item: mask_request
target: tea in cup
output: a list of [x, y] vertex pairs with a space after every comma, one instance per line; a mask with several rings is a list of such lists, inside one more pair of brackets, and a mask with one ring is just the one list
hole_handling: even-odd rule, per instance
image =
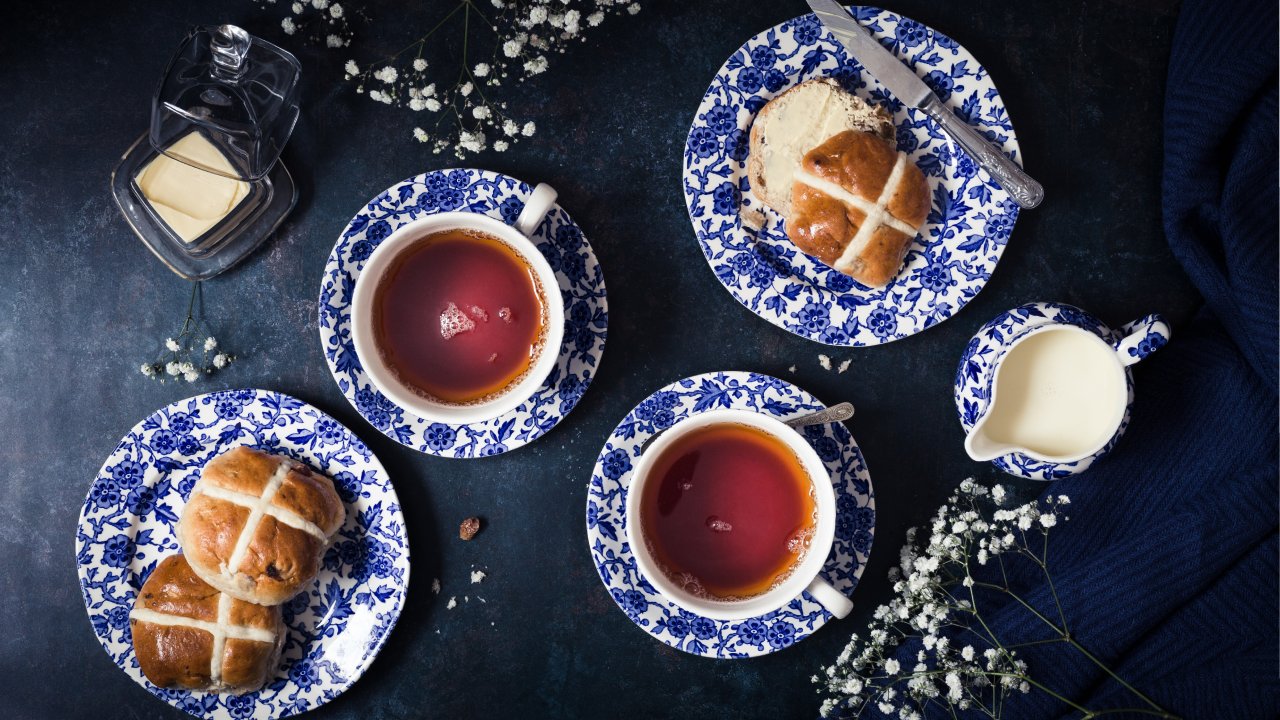
[[656, 438], [637, 463], [627, 494], [626, 536], [639, 570], [660, 594], [685, 610], [713, 619], [732, 620], [751, 618], [784, 607], [806, 590], [837, 617], [845, 617], [852, 607], [850, 600], [819, 576], [834, 540], [835, 496], [829, 470], [801, 435], [772, 417], [742, 410], [713, 410], [683, 420]]
[[550, 209], [557, 195], [548, 185], [536, 187], [514, 227], [479, 213], [451, 212], [429, 215], [402, 226], [382, 241], [368, 259], [356, 283], [352, 303], [352, 333], [357, 354], [373, 385], [392, 401], [424, 419], [454, 424], [486, 421], [516, 408], [541, 385], [555, 364], [563, 337], [564, 305], [553, 269], [528, 237]]

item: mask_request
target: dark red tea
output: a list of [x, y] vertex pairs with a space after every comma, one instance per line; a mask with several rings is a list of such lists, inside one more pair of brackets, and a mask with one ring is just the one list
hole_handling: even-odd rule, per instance
[[811, 482], [800, 460], [782, 441], [756, 428], [728, 423], [698, 428], [670, 444], [654, 462], [640, 501], [641, 526], [651, 554], [671, 580], [696, 595], [720, 599], [739, 599], [764, 593], [786, 578], [807, 550], [816, 526], [816, 503]]
[[375, 339], [387, 365], [393, 369], [401, 381], [424, 396], [447, 403], [462, 404], [483, 401], [518, 381], [528, 370], [543, 341], [546, 315], [537, 276], [516, 251], [497, 238], [469, 230], [449, 230], [425, 236], [398, 253], [375, 290], [373, 314]]

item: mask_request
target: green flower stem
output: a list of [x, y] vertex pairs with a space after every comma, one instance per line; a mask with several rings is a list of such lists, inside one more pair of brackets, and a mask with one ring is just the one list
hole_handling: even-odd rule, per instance
[[1159, 716], [1172, 718], [1177, 717], [1168, 713], [1150, 698], [1121, 678], [1075, 640], [1067, 636], [1065, 640], [1078, 650], [1087, 658], [1132, 693], [1152, 707]]
[[1065, 638], [1066, 637], [1062, 630], [1010, 589], [1006, 587], [990, 583], [975, 581], [974, 586], [1001, 592], [1006, 594], [1022, 605], [1036, 617]]
[[1155, 711], [1143, 708], [1115, 708], [1096, 711], [1091, 711], [1082, 716], [1081, 720], [1086, 720], [1105, 715], [1127, 713], [1147, 715], [1164, 718], [1168, 720], [1181, 720], [1180, 716], [1175, 715], [1162, 711]]
[[[975, 582], [975, 586], [980, 586], [1005, 593], [1026, 608], [1036, 617], [1061, 635], [1061, 640], [1066, 642], [1078, 650], [1089, 660], [1124, 687], [1153, 708], [1161, 713], [1166, 713], [1160, 706], [1147, 696], [1139, 691], [1118, 675], [1062, 629], [1056, 626], [1017, 594], [1008, 588], [988, 583]], [[1042, 568], [1047, 576], [1047, 568]]]
[[201, 283], [197, 281], [193, 283], [191, 296], [190, 296], [186, 319], [179, 334], [184, 334], [188, 331], [194, 318], [193, 314], [196, 297]]
[[1069, 637], [1070, 633], [1065, 617], [1065, 615], [1050, 573], [1047, 566], [1048, 538], [1048, 530], [1046, 529], [1043, 534], [1044, 538], [1043, 545], [1042, 556], [1040, 565], [1050, 589], [1054, 599], [1062, 625], [1062, 630], [1063, 634]]
[[[407, 51], [416, 47], [418, 48], [418, 57], [421, 57], [421, 51], [426, 41], [446, 22], [461, 9], [465, 6], [469, 4], [469, 0], [462, 0], [434, 26], [424, 35], [415, 41], [393, 54], [383, 57], [379, 64], [393, 61]], [[367, 76], [374, 69], [375, 65], [371, 65], [361, 76]]]
[[1067, 642], [1065, 637], [1058, 637], [1048, 638], [1005, 646], [1005, 649], [1011, 650], [1039, 645], [1063, 642]]
[[[858, 669], [829, 667], [828, 690], [841, 694], [838, 687], [854, 678], [864, 682], [867, 692], [855, 714], [860, 717], [868, 707], [882, 701], [887, 690], [901, 682], [907, 682], [903, 708], [913, 704], [921, 711], [932, 702], [940, 705], [956, 718], [958, 708], [944, 695], [925, 696], [910, 689], [917, 678], [931, 678], [924, 682], [936, 683], [938, 677], [957, 670], [941, 668], [892, 676], [873, 674], [888, 652], [897, 647], [901, 640], [920, 636], [931, 628], [954, 627], [971, 632], [991, 646], [985, 670], [975, 663], [960, 670], [962, 676], [978, 682], [963, 682], [964, 704], [975, 707], [994, 720], [1001, 716], [1012, 688], [1024, 693], [1036, 688], [1086, 719], [1126, 713], [1176, 720], [1178, 716], [1167, 711], [1114, 672], [1071, 636], [1064, 609], [1048, 566], [1048, 530], [1053, 524], [1041, 514], [1035, 528], [1043, 537], [1040, 554], [1030, 548], [1032, 533], [1011, 523], [1003, 527], [1017, 534], [1010, 545], [991, 555], [1000, 566], [1002, 584], [974, 580], [970, 565], [977, 547], [977, 537], [969, 533], [962, 535], [962, 545], [950, 534], [939, 548], [930, 543], [919, 559], [930, 558], [929, 573], [917, 569], [917, 582], [924, 579], [926, 586], [918, 589], [920, 598], [910, 586], [899, 588], [909, 611], [930, 613], [926, 629], [916, 629], [917, 616], [901, 619], [893, 611], [876, 622], [889, 634], [887, 641], [869, 645], [854, 664], [870, 663], [871, 674], [864, 678]], [[1016, 649], [1056, 643], [1067, 643], [1148, 706], [1091, 710], [1027, 675], [1027, 664], [1015, 656]], [[1053, 637], [1004, 646], [982, 616], [975, 588], [1004, 593], [1053, 630]], [[1060, 621], [1056, 623], [1012, 589], [1003, 555], [1022, 555], [1042, 570]], [[983, 683], [992, 687], [989, 705], [981, 700]], [[970, 510], [982, 514], [974, 497], [966, 498]], [[938, 511], [941, 523], [953, 509], [946, 505]], [[1025, 522], [1028, 505], [1019, 509], [1018, 522]], [[845, 707], [852, 711], [856, 697], [847, 697]], [[965, 504], [953, 498], [957, 515]], [[967, 599], [956, 589], [958, 584], [968, 589]], [[1050, 501], [1047, 512], [1054, 512], [1059, 506]], [[939, 647], [933, 651], [940, 660], [944, 651]], [[934, 612], [948, 615], [940, 619]], [[854, 651], [852, 643], [845, 653]]]

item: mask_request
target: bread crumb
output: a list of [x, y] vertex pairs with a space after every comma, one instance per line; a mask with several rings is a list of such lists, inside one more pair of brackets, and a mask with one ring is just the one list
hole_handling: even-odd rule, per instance
[[431, 589], [434, 594], [438, 595], [441, 590], [441, 584], [439, 578], [434, 578], [432, 582]]
[[831, 358], [824, 354], [820, 354], [818, 358], [820, 366], [825, 370], [831, 370]]
[[486, 600], [482, 597], [478, 596], [478, 600], [482, 603], [483, 603], [487, 604], [487, 600]]
[[851, 360], [845, 360], [839, 365], [838, 369], [838, 373], [844, 373], [849, 368], [851, 364]]
[[759, 231], [764, 227], [766, 220], [764, 214], [757, 208], [744, 205], [740, 206], [739, 216], [741, 224], [746, 228], [753, 231]]
[[480, 518], [476, 516], [466, 518], [460, 525], [459, 532], [459, 538], [465, 541], [469, 541], [474, 538], [481, 528], [481, 522]]
[[473, 570], [470, 575], [471, 583], [473, 584], [477, 584], [483, 581], [486, 576], [486, 573], [480, 570]]
[[788, 369], [789, 373], [793, 373], [797, 370], [795, 365], [791, 365]]
[[464, 602], [468, 602], [469, 604], [469, 596], [464, 596]]
[[450, 610], [454, 609], [457, 605], [456, 596], [452, 596], [449, 600], [447, 604], [446, 609]]

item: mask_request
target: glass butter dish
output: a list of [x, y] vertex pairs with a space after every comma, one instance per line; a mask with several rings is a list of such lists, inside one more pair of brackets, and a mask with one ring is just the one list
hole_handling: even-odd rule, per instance
[[295, 183], [279, 157], [299, 115], [297, 100], [300, 65], [292, 54], [233, 25], [196, 27], [179, 46], [153, 96], [150, 129], [128, 149], [110, 178], [113, 195], [127, 221], [152, 252], [177, 274], [192, 280], [208, 279], [234, 265], [262, 243], [286, 217], [298, 199]]

